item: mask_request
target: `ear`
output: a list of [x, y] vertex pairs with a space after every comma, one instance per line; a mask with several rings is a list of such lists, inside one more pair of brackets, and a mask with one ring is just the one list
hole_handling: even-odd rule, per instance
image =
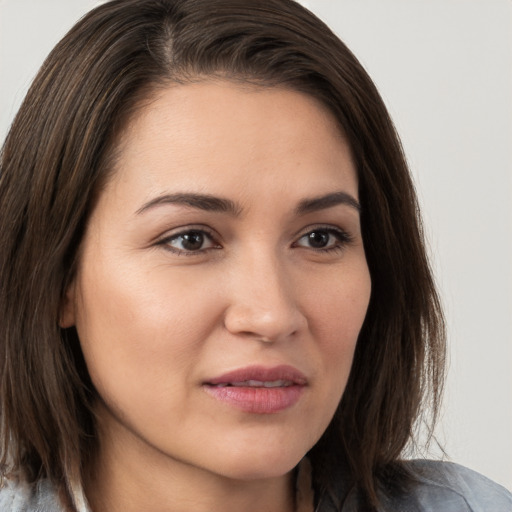
[[59, 326], [62, 328], [67, 328], [71, 327], [75, 325], [75, 279], [69, 285], [61, 302], [59, 314]]

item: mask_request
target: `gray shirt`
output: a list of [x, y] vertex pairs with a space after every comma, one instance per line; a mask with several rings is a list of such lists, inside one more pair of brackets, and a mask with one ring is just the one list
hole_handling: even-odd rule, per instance
[[[396, 496], [383, 498], [383, 512], [512, 512], [512, 494], [504, 488], [481, 475], [464, 467], [452, 463], [425, 461], [413, 461], [409, 464], [417, 476], [417, 483], [412, 487], [410, 492]], [[65, 512], [55, 491], [48, 481], [43, 480], [34, 485], [13, 482], [5, 480], [0, 492], [0, 512]], [[350, 492], [338, 496], [334, 495], [323, 496], [315, 512], [362, 512], [357, 492]], [[79, 512], [90, 512], [85, 505]]]

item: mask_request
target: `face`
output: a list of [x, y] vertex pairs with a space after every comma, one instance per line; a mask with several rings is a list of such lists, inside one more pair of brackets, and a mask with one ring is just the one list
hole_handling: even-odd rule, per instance
[[230, 478], [247, 479], [283, 475], [290, 471], [326, 430], [343, 393], [370, 295], [370, 281], [360, 230], [357, 178], [349, 149], [331, 114], [313, 98], [288, 90], [273, 88], [246, 88], [222, 81], [169, 87], [137, 114], [122, 136], [115, 172], [100, 196], [87, 226], [77, 275], [69, 290], [61, 319], [62, 326], [76, 325], [89, 373], [99, 395], [97, 414], [105, 431], [115, 432], [124, 457], [134, 456], [177, 466], [183, 465]]

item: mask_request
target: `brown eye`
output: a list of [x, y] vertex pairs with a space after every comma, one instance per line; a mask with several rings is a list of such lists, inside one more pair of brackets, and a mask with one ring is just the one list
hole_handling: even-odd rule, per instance
[[216, 246], [209, 234], [203, 231], [197, 230], [189, 230], [174, 235], [165, 239], [161, 243], [171, 250], [179, 253], [187, 252], [185, 253], [197, 252], [215, 247]]
[[183, 249], [192, 251], [201, 249], [204, 243], [204, 237], [203, 233], [197, 231], [193, 231], [180, 236]]
[[310, 247], [315, 248], [322, 248], [326, 247], [329, 243], [330, 236], [331, 236], [328, 232], [324, 231], [314, 231], [306, 235], [307, 241]]
[[324, 251], [334, 250], [342, 248], [352, 240], [346, 232], [336, 228], [319, 228], [310, 231], [299, 238], [299, 239], [295, 244], [295, 246], [307, 248], [315, 250]]

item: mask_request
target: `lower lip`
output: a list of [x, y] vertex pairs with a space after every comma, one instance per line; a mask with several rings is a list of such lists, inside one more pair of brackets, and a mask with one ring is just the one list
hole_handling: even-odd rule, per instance
[[297, 403], [304, 389], [304, 386], [296, 385], [285, 387], [268, 388], [262, 387], [234, 387], [229, 386], [221, 387], [204, 385], [204, 388], [207, 393], [220, 401], [233, 406], [244, 412], [259, 414], [274, 414], [285, 410], [291, 407]]

